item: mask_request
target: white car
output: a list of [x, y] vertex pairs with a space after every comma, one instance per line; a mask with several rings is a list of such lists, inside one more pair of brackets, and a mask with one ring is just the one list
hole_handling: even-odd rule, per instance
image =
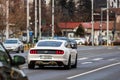
[[8, 51], [14, 51], [18, 53], [21, 51], [23, 54], [24, 50], [24, 44], [17, 38], [8, 38], [10, 39], [6, 39], [3, 43], [3, 44]]
[[71, 67], [76, 68], [77, 66], [77, 51], [76, 49], [72, 49], [71, 45], [66, 41], [64, 40], [39, 40], [35, 46], [35, 47], [30, 49], [28, 53], [27, 60], [28, 58], [27, 62], [28, 60], [28, 68], [30, 69], [34, 69], [36, 64], [37, 65], [40, 67], [43, 67], [47, 65], [47, 66], [51, 65], [50, 66], [58, 65], [56, 66], [64, 66], [65, 69], [70, 69]]
[[86, 43], [86, 39], [84, 38], [75, 38], [74, 40], [76, 41], [78, 45], [81, 45]]

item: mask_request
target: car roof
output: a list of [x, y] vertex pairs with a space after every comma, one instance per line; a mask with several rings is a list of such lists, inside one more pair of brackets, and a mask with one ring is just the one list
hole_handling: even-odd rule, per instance
[[37, 42], [46, 41], [56, 41], [63, 42], [67, 42], [64, 40], [57, 40], [53, 39], [50, 39], [46, 40], [40, 40]]

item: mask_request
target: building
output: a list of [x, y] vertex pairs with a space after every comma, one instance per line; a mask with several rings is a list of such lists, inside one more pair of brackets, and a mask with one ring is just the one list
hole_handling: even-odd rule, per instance
[[[57, 25], [61, 28], [62, 32], [63, 37], [64, 36], [71, 37], [75, 37], [75, 34], [74, 34], [76, 31], [79, 25], [80, 25], [81, 23], [84, 28], [86, 33], [85, 37], [90, 40], [92, 28], [91, 22], [68, 22], [66, 23], [60, 23]], [[101, 22], [100, 24], [100, 21], [98, 21], [94, 23], [94, 40], [97, 45], [99, 41], [99, 39], [100, 33], [104, 39], [105, 38], [107, 37], [107, 26], [106, 28], [107, 24], [105, 20], [102, 24], [102, 29], [100, 26]], [[109, 24], [110, 25], [109, 28], [109, 39], [112, 40], [113, 40], [113, 32], [112, 34], [114, 27], [114, 23], [115, 25], [114, 21], [110, 21]], [[116, 40], [119, 36], [120, 31], [116, 31], [115, 38]]]

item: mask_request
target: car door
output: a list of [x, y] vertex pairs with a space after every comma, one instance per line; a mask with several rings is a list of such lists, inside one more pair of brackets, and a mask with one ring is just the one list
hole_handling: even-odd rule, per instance
[[4, 47], [0, 42], [0, 80], [28, 80], [26, 75], [22, 72], [23, 71], [18, 68], [18, 63], [22, 63], [17, 60], [19, 60], [24, 62], [26, 62], [22, 60], [23, 58], [22, 59], [19, 55], [19, 57], [15, 56], [14, 55], [13, 60], [7, 51], [6, 51]]
[[[9, 79], [10, 79], [11, 69], [11, 60], [9, 56], [6, 52], [6, 51], [0, 43], [0, 75], [6, 79], [4, 80]], [[4, 74], [4, 75], [3, 76], [3, 74]]]
[[71, 62], [73, 65], [74, 61], [74, 55], [75, 57], [74, 50], [72, 48], [70, 43], [67, 43], [66, 47], [67, 47], [70, 53], [71, 57]]

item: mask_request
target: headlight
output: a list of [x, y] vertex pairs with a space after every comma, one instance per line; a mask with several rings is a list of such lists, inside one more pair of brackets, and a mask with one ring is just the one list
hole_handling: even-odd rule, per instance
[[18, 46], [14, 46], [11, 48], [16, 49], [18, 48]]

